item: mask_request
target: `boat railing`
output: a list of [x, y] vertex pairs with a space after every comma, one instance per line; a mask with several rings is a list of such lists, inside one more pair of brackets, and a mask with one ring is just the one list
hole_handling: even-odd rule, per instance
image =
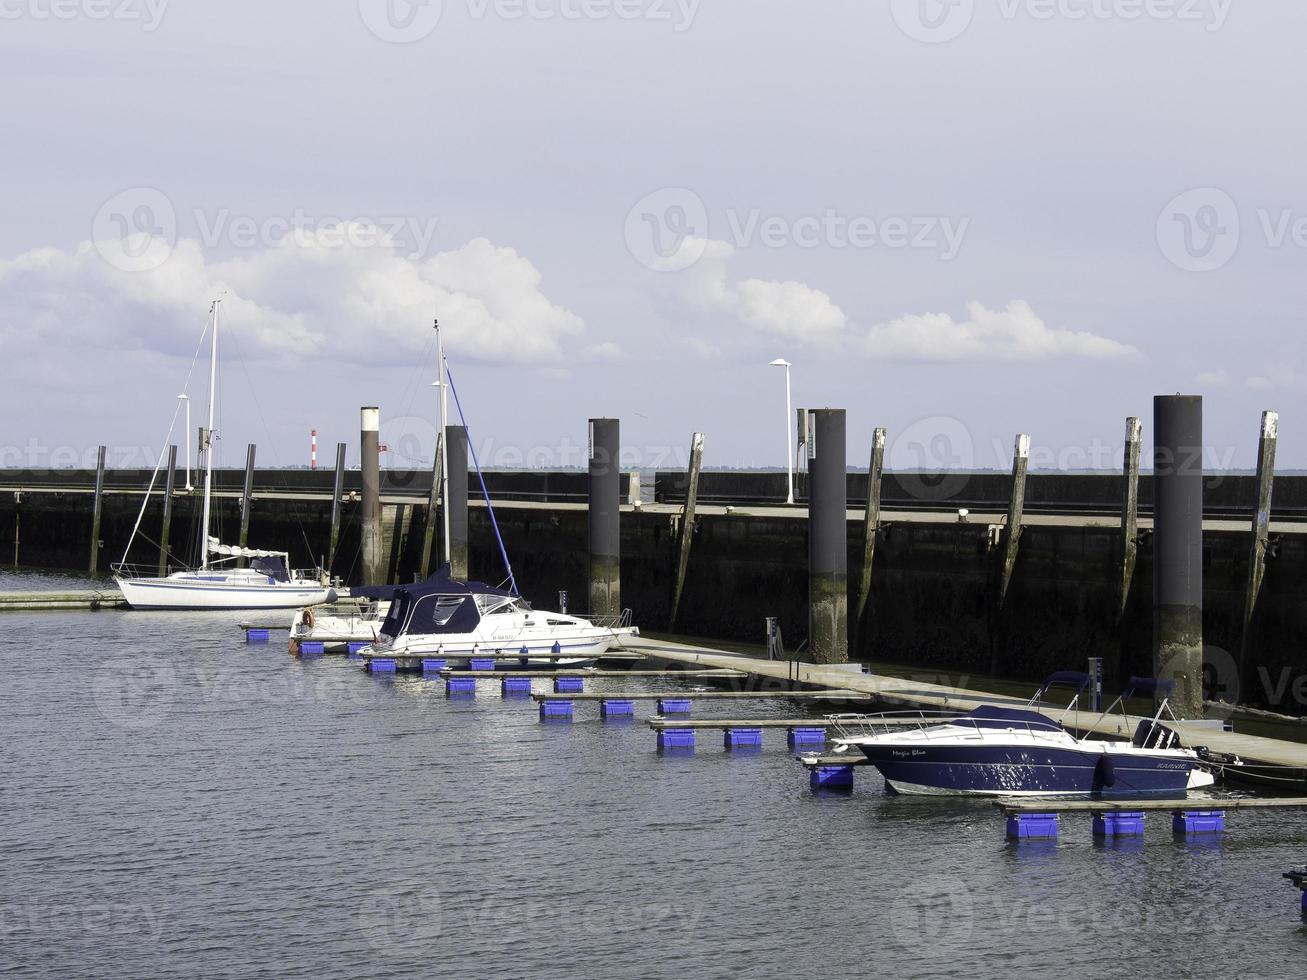
[[968, 729], [961, 737], [982, 737], [985, 730], [1011, 730], [1024, 731], [1032, 735], [1049, 735], [1063, 732], [1062, 726], [1051, 719], [1045, 723], [1013, 719], [984, 719], [943, 711], [899, 711], [874, 714], [838, 714], [826, 716], [838, 739], [860, 739], [893, 733], [900, 734], [914, 731], [926, 739], [960, 737], [956, 731], [944, 732], [943, 726]]
[[158, 564], [139, 564], [119, 562], [110, 565], [110, 572], [114, 577], [128, 579], [152, 579], [167, 576], [175, 572], [188, 570], [184, 566], [166, 565], [161, 576]]
[[631, 608], [627, 608], [616, 614], [607, 614], [593, 615], [588, 617], [591, 623], [598, 627], [611, 630], [627, 629], [632, 625], [633, 615]]

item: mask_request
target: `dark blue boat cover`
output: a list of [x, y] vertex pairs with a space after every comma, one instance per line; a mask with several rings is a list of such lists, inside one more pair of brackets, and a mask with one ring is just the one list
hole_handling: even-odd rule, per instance
[[1019, 709], [1007, 708], [991, 705], [982, 705], [962, 717], [974, 723], [977, 727], [990, 728], [1002, 728], [1027, 726], [1044, 729], [1057, 730], [1063, 728], [1060, 724], [1036, 712]]
[[452, 578], [451, 567], [447, 564], [425, 582], [394, 589], [388, 614], [381, 627], [381, 632], [394, 638], [402, 632], [412, 634], [463, 633], [475, 628], [481, 618], [474, 599], [475, 595], [487, 595], [513, 599], [518, 598], [510, 592], [478, 582], [458, 582]]

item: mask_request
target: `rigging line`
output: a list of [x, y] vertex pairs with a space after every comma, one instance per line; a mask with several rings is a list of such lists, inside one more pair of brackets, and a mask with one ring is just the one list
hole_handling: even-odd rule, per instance
[[462, 425], [467, 435], [468, 447], [478, 474], [478, 478], [508, 577], [512, 593], [520, 598], [520, 593], [516, 585], [515, 578], [484, 478], [475, 450], [475, 445], [466, 422], [452, 374], [447, 363], [442, 366], [448, 381], [450, 390], [453, 395]]
[[[166, 454], [166, 448], [170, 442], [183, 405], [178, 399], [160, 454], [158, 458], [131, 535], [123, 555], [122, 564], [126, 564], [134, 540], [139, 532], [142, 521]], [[212, 323], [207, 318], [183, 386], [183, 393], [189, 392], [191, 379], [206, 337]]]

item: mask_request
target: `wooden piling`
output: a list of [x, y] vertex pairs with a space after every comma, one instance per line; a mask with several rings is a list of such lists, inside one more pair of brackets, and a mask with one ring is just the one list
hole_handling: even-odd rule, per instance
[[467, 429], [460, 425], [449, 425], [446, 429], [445, 448], [448, 453], [448, 483], [446, 489], [447, 500], [443, 502], [448, 509], [449, 554], [453, 577], [457, 580], [466, 580], [469, 576], [469, 447]]
[[692, 546], [698, 488], [701, 469], [705, 438], [703, 433], [693, 433], [686, 498], [682, 513], [678, 549], [678, 559], [669, 624], [669, 632], [674, 632], [677, 619]]
[[869, 620], [873, 562], [880, 522], [883, 466], [887, 432], [885, 428], [874, 429], [867, 485], [867, 502], [864, 516], [863, 537], [863, 556], [855, 617], [855, 624], [858, 648], [865, 653], [869, 651]]
[[596, 418], [589, 421], [588, 536], [589, 558], [589, 614], [601, 621], [610, 621], [621, 614], [620, 589], [620, 423], [618, 419]]
[[848, 663], [847, 543], [847, 473], [846, 412], [842, 409], [820, 409], [810, 411], [812, 423], [806, 448], [809, 474], [809, 646], [811, 659], [818, 664]]
[[1129, 417], [1126, 422], [1126, 428], [1123, 473], [1124, 486], [1121, 519], [1121, 533], [1122, 553], [1117, 610], [1117, 621], [1122, 623], [1126, 611], [1138, 554], [1138, 492], [1141, 450], [1142, 423], [1138, 417]]
[[330, 538], [329, 550], [327, 558], [327, 569], [332, 568], [338, 546], [341, 526], [342, 508], [342, 502], [347, 444], [338, 442], [336, 450], [336, 460], [333, 489]]
[[1256, 481], [1257, 505], [1253, 516], [1249, 574], [1246, 588], [1239, 658], [1240, 687], [1235, 701], [1249, 703], [1254, 689], [1250, 653], [1252, 646], [1251, 628], [1261, 587], [1264, 578], [1273, 491], [1276, 450], [1278, 438], [1278, 412], [1265, 411], [1262, 418]]
[[168, 560], [173, 498], [175, 486], [177, 449], [176, 445], [170, 445], [168, 450], [167, 469], [163, 506], [162, 523], [159, 544], [158, 573], [159, 577], [165, 577], [168, 573]]
[[1009, 588], [1018, 556], [1020, 539], [1023, 527], [1024, 500], [1031, 438], [1026, 434], [1019, 434], [1015, 440], [1009, 508], [1001, 534], [1001, 552], [997, 573], [997, 584], [993, 617], [990, 633], [990, 673], [997, 676], [1005, 667], [1002, 659], [1003, 641], [1003, 613]]
[[430, 563], [436, 529], [439, 517], [439, 508], [445, 505], [441, 500], [442, 468], [444, 433], [438, 433], [432, 476], [432, 484], [428, 499], [423, 536], [423, 545], [420, 566], [420, 576], [424, 579], [430, 575]]
[[[239, 546], [245, 549], [248, 545], [248, 536], [250, 520], [256, 448], [255, 444], [247, 444], [247, 455], [241, 501], [239, 540]], [[238, 567], [248, 567], [248, 560], [241, 556], [238, 561]]]
[[1169, 702], [1179, 719], [1203, 718], [1203, 405], [1201, 396], [1167, 395], [1154, 398], [1154, 507], [1153, 568], [1154, 573], [1153, 630], [1154, 676], [1175, 682]]
[[94, 575], [98, 573], [98, 559], [100, 544], [103, 494], [107, 447], [99, 446], [97, 454], [97, 464], [90, 547], [89, 572]]
[[361, 549], [363, 585], [384, 584], [385, 566], [382, 544], [382, 517], [380, 497], [380, 473], [379, 410], [375, 407], [364, 407], [361, 411], [361, 450], [362, 506]]

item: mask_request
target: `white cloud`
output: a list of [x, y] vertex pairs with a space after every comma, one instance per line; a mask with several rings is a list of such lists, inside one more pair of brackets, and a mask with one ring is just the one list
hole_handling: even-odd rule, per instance
[[1049, 328], [1025, 301], [1015, 300], [1002, 311], [990, 310], [974, 300], [967, 307], [967, 320], [957, 321], [947, 313], [911, 315], [872, 327], [865, 340], [867, 352], [877, 357], [937, 361], [1030, 361], [1061, 357], [1101, 360], [1135, 359], [1142, 356], [1135, 347], [1091, 333]]
[[734, 246], [724, 241], [691, 239], [683, 241], [680, 252], [668, 260], [669, 268], [679, 268], [678, 256], [683, 252], [703, 254], [684, 274], [684, 297], [696, 309], [731, 313], [742, 324], [766, 336], [826, 346], [839, 340], [849, 320], [828, 294], [800, 282], [750, 279], [731, 284], [726, 264], [735, 254]]
[[1270, 390], [1277, 386], [1271, 379], [1263, 376], [1254, 376], [1246, 379], [1246, 385], [1250, 390], [1259, 391]]
[[624, 358], [624, 353], [618, 344], [611, 342], [606, 342], [598, 344], [589, 345], [581, 349], [580, 356], [582, 360], [591, 361], [613, 361]]
[[1230, 379], [1228, 372], [1224, 369], [1219, 369], [1214, 371], [1204, 372], [1197, 375], [1196, 382], [1201, 385], [1211, 387], [1225, 387], [1229, 385]]
[[518, 252], [480, 238], [425, 260], [403, 258], [393, 246], [357, 244], [356, 238], [328, 228], [319, 233], [295, 232], [270, 248], [211, 263], [195, 241], [181, 240], [166, 261], [150, 271], [121, 272], [103, 258], [107, 244], [84, 242], [71, 250], [39, 248], [0, 263], [0, 338], [10, 341], [71, 344], [100, 349], [137, 348], [191, 354], [210, 300], [222, 294], [225, 321], [244, 355], [349, 358], [368, 364], [402, 363], [424, 350], [430, 341], [432, 319], [440, 317], [449, 348], [461, 357], [534, 363], [558, 361], [567, 339], [584, 332], [583, 320], [543, 295], [539, 270]]

